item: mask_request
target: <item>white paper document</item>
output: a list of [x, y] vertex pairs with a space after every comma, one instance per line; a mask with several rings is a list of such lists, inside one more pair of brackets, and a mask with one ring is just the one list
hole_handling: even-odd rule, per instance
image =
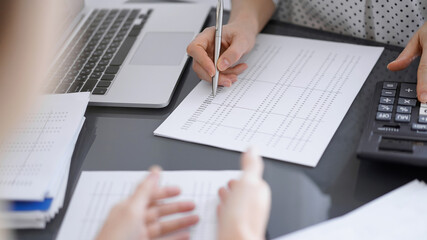
[[[80, 178], [77, 186], [58, 235], [58, 240], [90, 240], [94, 238], [105, 220], [112, 206], [129, 196], [134, 190], [137, 184], [147, 176], [147, 172], [122, 171], [115, 171], [111, 172], [83, 172]], [[161, 177], [161, 185], [179, 186], [181, 190], [181, 195], [172, 200], [189, 200], [195, 202], [196, 208], [193, 213], [198, 215], [201, 218], [198, 224], [190, 229], [191, 239], [197, 240], [201, 239], [205, 240], [216, 239], [216, 207], [219, 202], [217, 194], [220, 187], [225, 186], [229, 180], [239, 178], [241, 171], [178, 171], [176, 172], [162, 172]]]
[[65, 94], [44, 96], [41, 107], [27, 116], [23, 125], [14, 131], [14, 134], [10, 141], [4, 143], [0, 149], [0, 200], [23, 201], [40, 201], [47, 197], [51, 197], [55, 196], [61, 180], [63, 176], [58, 174], [62, 174], [66, 172], [76, 141], [84, 120], [84, 115], [89, 99], [89, 93], [78, 93], [74, 94]]
[[53, 219], [54, 217], [62, 207], [64, 202], [68, 179], [69, 173], [69, 162], [65, 171], [67, 172], [62, 173], [61, 178], [59, 182], [58, 190], [56, 194], [53, 198], [51, 205], [48, 211], [31, 210], [25, 211], [9, 211], [1, 212], [0, 217], [3, 223], [2, 228], [15, 229], [43, 229], [49, 221]]
[[259, 34], [254, 50], [242, 59], [250, 67], [238, 77], [238, 81], [229, 88], [219, 88], [216, 98], [212, 96], [211, 84], [201, 81], [154, 133], [156, 135], [238, 151], [244, 151], [250, 146], [257, 146], [262, 156], [309, 166], [316, 166], [328, 144], [382, 52], [384, 48], [355, 45], [289, 37]]
[[391, 192], [345, 215], [317, 225], [307, 228], [275, 240], [305, 240], [310, 239], [323, 240], [358, 240], [362, 239], [367, 240], [371, 239], [380, 240], [422, 239], [427, 239], [427, 187], [425, 183], [415, 180], [400, 188]]

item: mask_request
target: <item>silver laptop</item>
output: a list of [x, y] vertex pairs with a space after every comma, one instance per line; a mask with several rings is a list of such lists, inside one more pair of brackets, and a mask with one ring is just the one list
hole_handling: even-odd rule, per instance
[[139, 4], [121, 4], [116, 6], [108, 5], [108, 8], [92, 8], [84, 5], [84, 0], [62, 0], [68, 7], [70, 15], [66, 17], [66, 29], [57, 58], [49, 74], [50, 83], [46, 88], [46, 92], [53, 93], [91, 92], [90, 104], [99, 106], [160, 108], [168, 105], [188, 57], [186, 53], [186, 47], [202, 28], [210, 9], [209, 5], [179, 3]]

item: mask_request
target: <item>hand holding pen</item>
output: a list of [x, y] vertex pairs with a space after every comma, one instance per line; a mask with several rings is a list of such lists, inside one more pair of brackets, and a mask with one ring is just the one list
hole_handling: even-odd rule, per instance
[[230, 87], [233, 83], [237, 81], [237, 76], [247, 69], [247, 64], [238, 62], [242, 56], [253, 48], [256, 37], [256, 32], [248, 26], [246, 21], [245, 21], [239, 19], [234, 21], [230, 20], [227, 24], [223, 26], [222, 33], [222, 42], [219, 57], [217, 63], [218, 68], [215, 67], [214, 59], [215, 45], [215, 27], [210, 27], [201, 32], [191, 43], [187, 48], [187, 52], [193, 59], [193, 69], [199, 78], [208, 82], [211, 83], [216, 73], [219, 69], [218, 86]]

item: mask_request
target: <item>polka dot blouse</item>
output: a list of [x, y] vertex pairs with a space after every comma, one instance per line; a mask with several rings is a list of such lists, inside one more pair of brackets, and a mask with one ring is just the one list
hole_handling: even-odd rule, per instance
[[277, 0], [277, 10], [274, 19], [308, 27], [371, 40], [404, 47], [415, 32], [422, 26], [427, 15], [427, 0]]

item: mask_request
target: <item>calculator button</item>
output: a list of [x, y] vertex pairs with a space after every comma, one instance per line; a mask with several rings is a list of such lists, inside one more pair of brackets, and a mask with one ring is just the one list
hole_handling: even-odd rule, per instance
[[377, 112], [376, 116], [376, 120], [385, 121], [390, 121], [391, 119], [392, 114], [390, 113]]
[[411, 106], [416, 106], [417, 100], [415, 99], [399, 98], [398, 100], [398, 104], [400, 105]]
[[399, 96], [401, 97], [408, 98], [417, 98], [416, 88], [416, 84], [414, 84], [402, 83], [401, 85], [400, 92]]
[[421, 123], [427, 123], [427, 116], [419, 116], [418, 122]]
[[413, 123], [411, 128], [413, 129], [411, 130], [426, 131], [427, 131], [427, 125], [425, 124], [421, 124]]
[[383, 89], [381, 95], [381, 96], [390, 97], [395, 97], [396, 91], [397, 90], [391, 90]]
[[420, 107], [419, 114], [421, 116], [427, 116], [427, 107]]
[[397, 106], [397, 108], [396, 112], [399, 113], [406, 113], [408, 114], [412, 112], [412, 107], [408, 106], [399, 106], [401, 105]]
[[384, 82], [383, 84], [383, 88], [386, 89], [390, 89], [394, 90], [397, 89], [397, 83], [395, 82]]
[[397, 113], [395, 116], [395, 121], [398, 122], [402, 122], [406, 123], [410, 122], [411, 116], [412, 115], [406, 114], [401, 114]]
[[393, 110], [393, 106], [389, 105], [379, 104], [378, 107], [378, 111], [381, 112], [392, 112]]
[[395, 99], [391, 97], [381, 97], [380, 99], [380, 103], [383, 104], [390, 104], [390, 105], [394, 104], [394, 101]]

